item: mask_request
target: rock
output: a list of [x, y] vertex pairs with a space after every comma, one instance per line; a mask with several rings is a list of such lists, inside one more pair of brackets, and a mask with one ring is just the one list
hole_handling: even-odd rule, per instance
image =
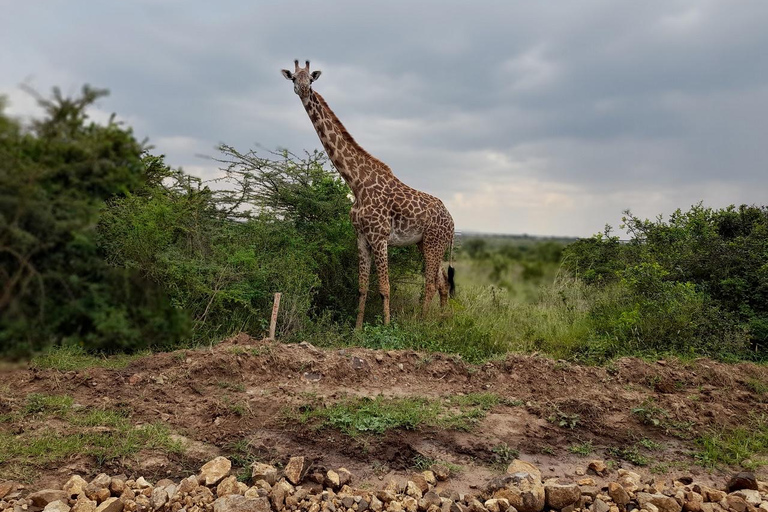
[[560, 510], [570, 505], [577, 503], [581, 497], [581, 492], [580, 487], [576, 484], [560, 484], [548, 482], [544, 484], [546, 505], [553, 509]]
[[432, 471], [438, 481], [446, 481], [450, 476], [450, 471], [449, 467], [443, 464], [436, 463], [430, 466], [430, 470]]
[[405, 490], [405, 494], [418, 500], [422, 498], [423, 494], [420, 486], [413, 481], [409, 480], [406, 484]]
[[515, 459], [508, 467], [506, 471], [506, 474], [526, 473], [532, 476], [535, 481], [541, 482], [541, 472], [537, 467], [530, 463], [519, 459]]
[[697, 484], [693, 486], [693, 491], [698, 493], [702, 495], [705, 502], [718, 503], [724, 499], [728, 495], [723, 491], [713, 489], [703, 485]]
[[508, 500], [509, 504], [520, 512], [540, 512], [544, 508], [546, 501], [544, 486], [536, 479], [534, 474], [520, 471], [507, 476], [512, 479], [502, 488], [493, 493], [493, 498], [503, 498]]
[[768, 512], [768, 501], [763, 501], [758, 508], [758, 512]]
[[42, 508], [46, 507], [50, 503], [56, 501], [66, 501], [69, 497], [66, 491], [50, 489], [43, 489], [45, 490], [38, 491], [27, 496], [27, 498], [34, 506]]
[[270, 493], [270, 497], [273, 507], [277, 510], [281, 510], [284, 506], [285, 501], [285, 497], [293, 491], [293, 487], [287, 482], [281, 479], [272, 489]]
[[67, 493], [69, 497], [75, 497], [82, 493], [88, 484], [82, 477], [76, 475], [73, 476], [64, 484], [63, 489]]
[[402, 499], [402, 508], [407, 512], [417, 512], [418, 508], [418, 500], [414, 497], [408, 496]]
[[684, 491], [683, 510], [686, 512], [702, 512], [702, 508], [704, 501], [703, 495], [693, 491]]
[[92, 482], [85, 487], [83, 491], [88, 498], [97, 502], [97, 503], [101, 503], [108, 499], [111, 495], [110, 489], [99, 484], [96, 484]]
[[332, 470], [328, 470], [325, 477], [324, 484], [328, 487], [333, 488], [331, 489], [338, 490], [341, 486], [341, 481], [340, 476], [337, 472]]
[[377, 496], [372, 496], [369, 503], [369, 509], [373, 511], [374, 512], [380, 512], [383, 510], [384, 506], [383, 502], [376, 497]]
[[724, 508], [732, 512], [748, 512], [752, 507], [747, 503], [745, 499], [741, 497], [734, 494], [726, 495], [726, 498], [719, 503]]
[[199, 486], [196, 476], [192, 475], [180, 481], [177, 490], [179, 494], [190, 493]]
[[639, 474], [629, 471], [622, 469], [618, 469], [618, 483], [629, 493], [633, 493], [640, 489], [641, 482], [641, 478]]
[[152, 487], [152, 484], [147, 481], [144, 477], [139, 477], [135, 482], [136, 487], [140, 489], [143, 489], [147, 488]]
[[484, 505], [486, 509], [490, 512], [505, 512], [509, 508], [509, 504], [507, 500], [502, 498], [503, 499], [497, 499], [493, 498], [485, 501]]
[[754, 490], [758, 490], [758, 484], [754, 473], [744, 471], [746, 472], [740, 472], [732, 476], [726, 486], [728, 492], [732, 492], [743, 489]]
[[89, 484], [98, 487], [105, 488], [109, 488], [111, 481], [111, 477], [105, 473], [101, 473], [94, 478]]
[[341, 486], [349, 484], [352, 480], [352, 475], [350, 471], [343, 467], [336, 470], [339, 477], [339, 482]]
[[599, 476], [606, 476], [608, 469], [604, 461], [600, 460], [593, 460], [589, 462], [587, 469], [595, 474]]
[[241, 494], [237, 479], [234, 475], [230, 475], [222, 480], [218, 485], [216, 491], [217, 497], [222, 497], [235, 494]]
[[639, 492], [636, 495], [639, 506], [645, 509], [647, 504], [652, 504], [658, 508], [660, 512], [681, 512], [682, 507], [674, 498], [659, 494], [654, 494]]
[[430, 487], [426, 479], [423, 474], [415, 474], [411, 476], [411, 480], [418, 486], [421, 491], [422, 495], [428, 491]]
[[742, 498], [749, 504], [756, 507], [760, 505], [762, 501], [759, 491], [750, 489], [741, 489], [730, 494], [734, 496], [738, 496]]
[[618, 505], [623, 508], [630, 502], [630, 497], [628, 493], [622, 485], [616, 482], [610, 482], [608, 485], [608, 493], [614, 503]]
[[304, 456], [300, 456], [298, 457], [291, 457], [284, 470], [284, 474], [287, 480], [294, 485], [298, 485], [301, 481], [308, 468], [308, 464]]
[[248, 498], [244, 496], [236, 495], [228, 495], [230, 496], [220, 497], [213, 502], [213, 512], [270, 512], [271, 508], [268, 499], [264, 497], [254, 498]]
[[215, 485], [226, 476], [227, 476], [231, 469], [231, 461], [223, 456], [219, 456], [203, 465], [198, 476], [198, 481], [207, 486]]
[[12, 481], [6, 481], [4, 482], [0, 482], [0, 500], [4, 498], [9, 494], [13, 492], [16, 488], [16, 483]]
[[122, 512], [124, 505], [118, 498], [113, 497], [107, 499], [96, 508], [96, 512]]
[[155, 487], [152, 492], [150, 499], [150, 503], [155, 510], [161, 509], [169, 500], [169, 496], [167, 490], [163, 487]]
[[76, 501], [72, 507], [70, 512], [95, 512], [98, 504], [94, 501], [89, 499], [82, 494]]
[[276, 484], [278, 472], [274, 466], [267, 464], [257, 462], [251, 465], [252, 482], [255, 482], [259, 480], [263, 480], [272, 485]]
[[578, 485], [583, 486], [595, 486], [596, 484], [595, 480], [590, 477], [586, 477], [588, 478], [582, 478], [577, 481]]
[[419, 501], [418, 505], [421, 510], [426, 510], [434, 505], [439, 507], [442, 503], [439, 495], [433, 491], [427, 491]]
[[598, 498], [594, 501], [589, 509], [592, 512], [610, 512], [610, 507], [602, 500]]
[[120, 495], [124, 492], [125, 488], [125, 481], [119, 478], [111, 478], [110, 485], [109, 483], [109, 488], [112, 494], [116, 496]]
[[422, 474], [427, 483], [431, 486], [433, 486], [437, 484], [437, 480], [436, 476], [433, 471], [429, 470], [424, 470]]
[[65, 501], [58, 500], [51, 502], [44, 508], [44, 512], [69, 512], [71, 508]]

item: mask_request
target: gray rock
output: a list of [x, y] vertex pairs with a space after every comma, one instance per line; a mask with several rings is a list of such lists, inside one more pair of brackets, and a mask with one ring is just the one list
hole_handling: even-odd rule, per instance
[[228, 475], [231, 469], [231, 461], [225, 457], [219, 456], [203, 465], [197, 480], [205, 485], [210, 486], [218, 484], [224, 477]]
[[103, 502], [96, 508], [96, 512], [122, 512], [124, 505], [124, 503], [117, 498], [113, 497], [108, 499]]
[[726, 487], [729, 492], [745, 489], [754, 490], [758, 490], [758, 484], [754, 473], [744, 471], [746, 472], [740, 472], [732, 476]]
[[659, 494], [653, 494], [642, 492], [638, 492], [636, 496], [639, 504], [641, 508], [647, 508], [646, 505], [650, 503], [657, 507], [660, 512], [681, 512], [682, 508], [680, 504], [674, 498]]
[[249, 498], [239, 495], [231, 495], [219, 498], [213, 502], [213, 512], [270, 512], [270, 503], [266, 497], [253, 498]]
[[590, 512], [609, 512], [610, 508], [608, 504], [606, 504], [603, 500], [599, 499], [595, 499], [590, 508]]
[[265, 480], [270, 486], [276, 483], [278, 474], [277, 470], [274, 466], [258, 462], [251, 465], [252, 473], [252, 482], [255, 482], [259, 480]]
[[169, 500], [169, 496], [167, 490], [163, 487], [155, 487], [152, 491], [150, 499], [152, 506], [155, 510], [161, 509]]
[[553, 509], [560, 510], [570, 505], [577, 503], [581, 497], [581, 488], [576, 484], [559, 484], [552, 482], [544, 483], [546, 505]]
[[70, 507], [65, 501], [57, 500], [52, 502], [48, 503], [44, 509], [44, 512], [70, 512]]
[[291, 457], [284, 470], [284, 474], [287, 480], [297, 486], [301, 481], [308, 468], [308, 463], [304, 456], [298, 457]]
[[759, 491], [750, 489], [741, 489], [730, 494], [734, 496], [738, 496], [742, 498], [749, 504], [756, 507], [760, 505], [762, 501]]
[[34, 506], [42, 508], [46, 507], [50, 503], [56, 501], [66, 501], [69, 497], [66, 491], [50, 489], [43, 489], [45, 490], [38, 491], [27, 496], [27, 499], [31, 501]]
[[608, 485], [608, 493], [611, 498], [617, 505], [621, 507], [625, 507], [630, 501], [630, 497], [624, 487], [619, 484], [615, 482], [610, 482]]

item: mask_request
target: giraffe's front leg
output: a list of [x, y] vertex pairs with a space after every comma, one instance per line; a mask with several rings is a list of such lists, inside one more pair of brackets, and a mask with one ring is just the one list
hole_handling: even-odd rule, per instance
[[362, 234], [358, 234], [359, 280], [359, 301], [357, 318], [356, 323], [356, 330], [362, 329], [364, 316], [365, 306], [369, 284], [369, 278], [371, 266], [372, 251], [370, 246]]
[[382, 297], [383, 303], [383, 314], [384, 324], [387, 325], [390, 323], [390, 287], [388, 275], [388, 251], [387, 238], [382, 239], [371, 245], [375, 259], [376, 267], [379, 283], [379, 291]]

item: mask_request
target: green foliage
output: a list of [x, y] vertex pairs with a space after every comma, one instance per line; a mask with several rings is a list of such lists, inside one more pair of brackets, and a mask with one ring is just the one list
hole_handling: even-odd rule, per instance
[[460, 430], [470, 430], [474, 424], [485, 416], [485, 412], [498, 402], [499, 398], [491, 394], [470, 395], [449, 397], [443, 402], [420, 397], [386, 398], [380, 395], [375, 398], [362, 398], [346, 399], [333, 404], [309, 404], [301, 407], [295, 414], [295, 419], [301, 422], [310, 424], [317, 428], [335, 428], [347, 435], [353, 437], [363, 434], [372, 434], [381, 435], [391, 430], [397, 429], [414, 430], [421, 427], [436, 427]]
[[710, 431], [697, 439], [699, 450], [695, 455], [698, 461], [703, 465], [709, 467], [717, 467], [723, 465], [741, 467], [748, 470], [753, 470], [768, 464], [768, 419], [763, 415], [753, 415], [745, 421], [745, 426]]
[[170, 307], [160, 290], [133, 273], [109, 267], [104, 261], [96, 241], [95, 226], [105, 199], [143, 187], [147, 179], [141, 156], [144, 148], [134, 137], [131, 130], [110, 119], [106, 126], [87, 122], [86, 108], [107, 92], [85, 86], [78, 97], [66, 98], [55, 88], [52, 99], [37, 98], [46, 116], [26, 127], [0, 113], [0, 346], [6, 352], [21, 354], [54, 344], [71, 344], [104, 351], [115, 351], [178, 341], [186, 329], [184, 316]]
[[744, 205], [716, 210], [698, 204], [686, 212], [676, 210], [665, 223], [659, 216], [655, 221], [643, 220], [626, 211], [622, 222], [633, 238], [629, 243], [622, 244], [608, 233], [571, 244], [566, 250], [566, 266], [588, 282], [600, 285], [614, 284], [621, 289], [620, 299], [595, 310], [601, 334], [613, 338], [620, 344], [633, 346], [633, 350], [686, 352], [717, 357], [749, 357], [749, 341], [760, 357], [764, 357], [768, 343], [768, 208]]

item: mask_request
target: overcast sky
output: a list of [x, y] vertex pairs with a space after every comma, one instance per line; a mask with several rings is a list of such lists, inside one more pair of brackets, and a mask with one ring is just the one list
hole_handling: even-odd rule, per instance
[[34, 114], [34, 101], [18, 88], [23, 82], [46, 94], [54, 84], [73, 94], [85, 83], [111, 89], [92, 116], [101, 120], [114, 111], [167, 157], [168, 163], [204, 177], [213, 177], [218, 169], [199, 154], [216, 155], [215, 146], [222, 141], [241, 149], [286, 147], [297, 152], [321, 146], [292, 85], [279, 73], [297, 58], [324, 72], [315, 85], [362, 147], [386, 163], [403, 182], [442, 198], [452, 213], [458, 229], [469, 231], [589, 236], [609, 223], [617, 227], [624, 208], [649, 218], [703, 201], [706, 206], [768, 203], [768, 1], [710, 0], [469, 1], [193, 1], [1, 0], [0, 5], [0, 93], [10, 100], [8, 112], [19, 117]]

